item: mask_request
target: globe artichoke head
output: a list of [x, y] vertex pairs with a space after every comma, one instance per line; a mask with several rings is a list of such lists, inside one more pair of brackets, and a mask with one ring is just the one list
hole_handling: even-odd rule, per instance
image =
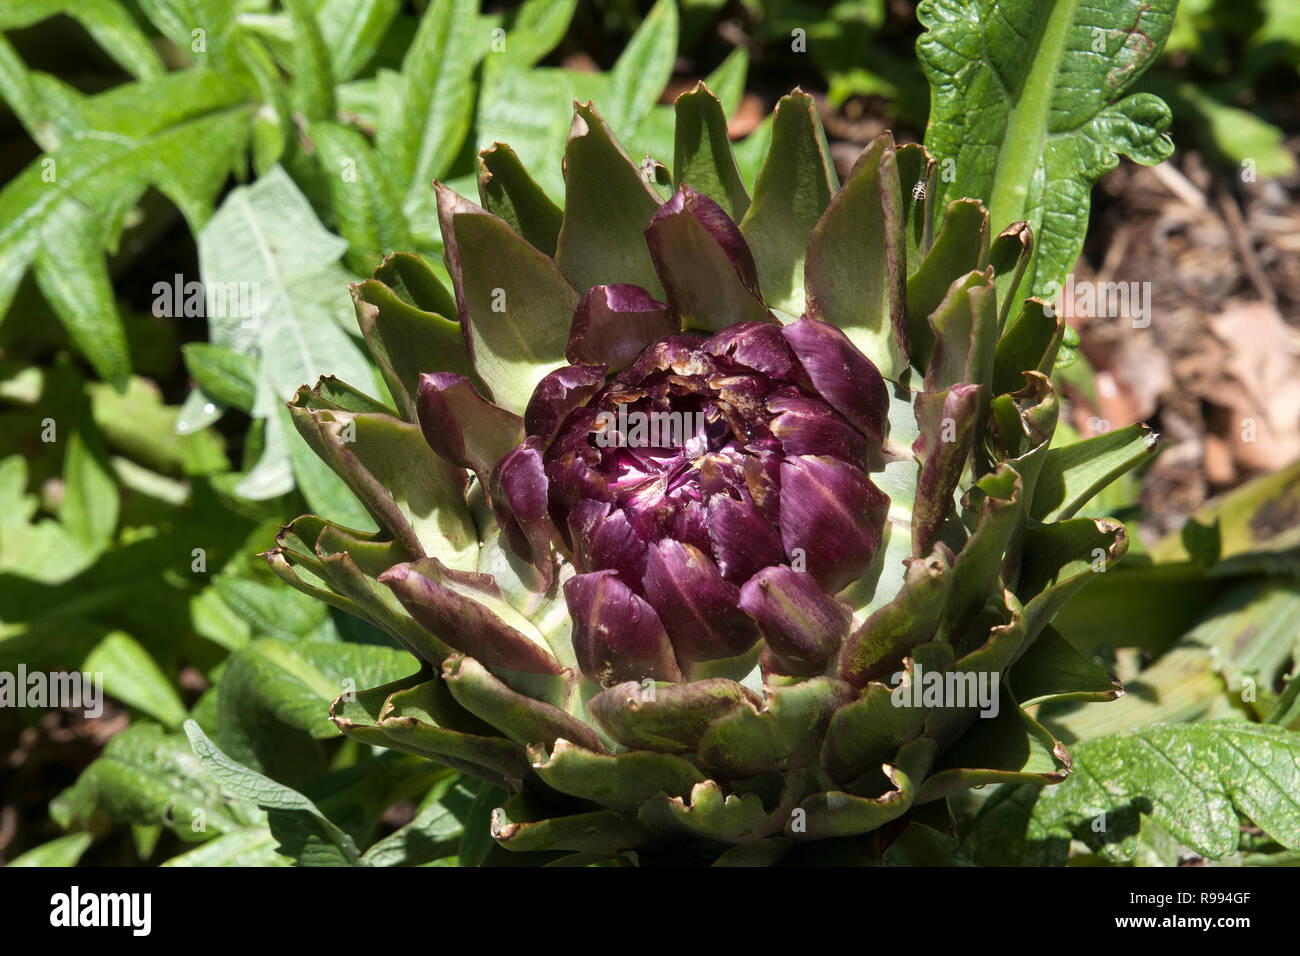
[[1075, 516], [1093, 494], [1150, 450], [1141, 428], [1053, 446], [1059, 404], [1049, 381], [1065, 328], [1044, 301], [1016, 297], [1033, 245], [1025, 223], [991, 236], [983, 206], [965, 199], [936, 212], [924, 195], [936, 165], [921, 147], [876, 138], [840, 187], [810, 98], [796, 91], [779, 103], [752, 198], [736, 169], [719, 101], [703, 86], [678, 99], [674, 169], [632, 162], [592, 106], [577, 104], [565, 156], [566, 206], [557, 208], [504, 145], [480, 154], [480, 206], [436, 184], [450, 291], [418, 257], [396, 253], [354, 291], [359, 323], [389, 393], [380, 400], [328, 378], [290, 404], [297, 429], [371, 514], [380, 531], [362, 532], [311, 514], [285, 528], [269, 561], [289, 583], [373, 624], [409, 650], [420, 664], [410, 678], [339, 699], [330, 714], [343, 734], [443, 762], [513, 794], [493, 816], [492, 834], [504, 849], [599, 858], [692, 851], [727, 862], [770, 862], [844, 850], [869, 859], [921, 825], [945, 829], [945, 799], [961, 789], [999, 782], [1057, 783], [1069, 772], [1069, 754], [1025, 709], [1044, 700], [1113, 698], [1117, 685], [1051, 630], [1050, 619], [1069, 596], [1123, 555], [1127, 541], [1118, 522]]

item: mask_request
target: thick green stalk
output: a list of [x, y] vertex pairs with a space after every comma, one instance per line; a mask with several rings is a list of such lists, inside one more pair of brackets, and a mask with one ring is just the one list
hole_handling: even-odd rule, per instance
[[1025, 219], [1024, 211], [1030, 182], [1042, 155], [1047, 131], [1047, 121], [1057, 83], [1057, 76], [1074, 19], [1078, 0], [1055, 0], [1025, 56], [1030, 64], [1008, 116], [1006, 133], [1002, 141], [989, 201], [991, 222], [996, 232], [1011, 223]]

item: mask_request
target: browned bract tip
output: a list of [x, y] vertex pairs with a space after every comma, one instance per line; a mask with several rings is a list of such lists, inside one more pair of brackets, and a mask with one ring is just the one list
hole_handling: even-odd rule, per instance
[[997, 239], [1009, 239], [1018, 240], [1027, 252], [1031, 252], [1033, 247], [1033, 231], [1028, 221], [1020, 221], [1011, 224], [998, 234]]
[[1059, 775], [1059, 779], [1064, 779], [1072, 770], [1072, 755], [1062, 742], [1055, 740], [1053, 748], [1053, 754], [1064, 766], [1063, 771], [1057, 772], [1053, 772], [1046, 775], [1050, 778]]
[[354, 726], [354, 722], [347, 718], [342, 717], [339, 712], [342, 701], [342, 695], [340, 695], [331, 702], [329, 709], [329, 718], [342, 733], [347, 728]]

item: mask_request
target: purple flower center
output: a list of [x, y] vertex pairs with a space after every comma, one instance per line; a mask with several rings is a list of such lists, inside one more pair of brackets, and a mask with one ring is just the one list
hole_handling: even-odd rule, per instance
[[[738, 323], [708, 338], [684, 333], [657, 340], [611, 379], [602, 365], [570, 365], [554, 371], [539, 383], [525, 414], [526, 439], [496, 469], [492, 500], [517, 551], [545, 560], [550, 540], [567, 547], [578, 574], [564, 584], [575, 625], [574, 643], [583, 672], [602, 682], [641, 675], [677, 680], [697, 662], [743, 655], [761, 637], [785, 647], [781, 667], [818, 667], [833, 638], [819, 639], [818, 650], [799, 650], [781, 635], [790, 630], [798, 642], [814, 617], [828, 634], [847, 625], [834, 595], [863, 573], [880, 547], [888, 500], [866, 476], [883, 434], [887, 392], [876, 370], [838, 329], [818, 321], [803, 320], [790, 326], [756, 322]], [[775, 625], [773, 620], [797, 605], [803, 624]]]
[[[649, 346], [636, 361], [565, 418], [544, 456], [552, 513], [558, 527], [569, 529], [579, 571], [616, 570], [630, 588], [641, 594], [643, 548], [668, 538], [691, 546], [712, 559], [725, 579], [739, 585], [760, 568], [787, 561], [780, 535], [781, 464], [789, 455], [827, 455], [860, 469], [866, 468], [867, 440], [817, 394], [804, 371], [774, 328], [754, 327], [747, 332], [767, 337], [760, 369], [738, 360], [734, 353], [735, 334], [712, 338], [679, 334]], [[598, 546], [599, 528], [586, 535], [593, 514], [606, 521], [617, 510], [637, 538], [616, 551]], [[741, 540], [732, 540], [728, 532], [739, 524], [747, 529]]]

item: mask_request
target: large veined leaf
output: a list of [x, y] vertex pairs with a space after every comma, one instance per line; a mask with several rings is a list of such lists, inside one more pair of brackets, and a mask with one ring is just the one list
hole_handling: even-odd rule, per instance
[[1238, 721], [1210, 721], [1196, 724], [1152, 726], [1071, 745], [1073, 773], [1061, 786], [1043, 788], [1007, 788], [994, 795], [983, 809], [971, 834], [976, 862], [1010, 864], [1064, 862], [1071, 835], [1084, 841], [1105, 859], [1115, 862], [1132, 860], [1137, 849], [1143, 817], [1148, 817], [1194, 852], [1217, 860], [1238, 850], [1242, 820], [1249, 820], [1287, 849], [1300, 849], [1300, 734], [1274, 727]]
[[[266, 448], [255, 469], [239, 484], [238, 493], [256, 499], [272, 497], [292, 489], [297, 461], [291, 462], [282, 405], [304, 384], [330, 374], [348, 382], [367, 383], [375, 377], [357, 345], [343, 327], [355, 328], [346, 272], [338, 263], [347, 243], [324, 230], [306, 198], [286, 173], [276, 168], [250, 186], [233, 190], [198, 236], [201, 275], [210, 296], [208, 321], [212, 342], [247, 356], [258, 368], [253, 417], [266, 419]], [[179, 427], [189, 431], [208, 423], [207, 398], [197, 394], [187, 402]], [[337, 491], [337, 484], [323, 466], [301, 482], [312, 506], [324, 508], [328, 502], [312, 502], [317, 487]], [[337, 494], [336, 500], [364, 527], [370, 522], [349, 495]], [[223, 302], [212, 298], [216, 291], [223, 293]]]
[[[372, 865], [372, 858], [361, 858], [357, 848], [366, 844], [379, 826], [384, 809], [397, 800], [416, 797], [433, 788], [427, 799], [435, 800], [446, 795], [458, 775], [441, 767], [415, 764], [393, 753], [319, 774], [296, 788], [260, 773], [230, 757], [207, 737], [196, 721], [187, 721], [185, 728], [194, 749], [223, 790], [258, 804], [266, 811], [266, 824], [277, 845], [276, 850], [301, 865]], [[456, 836], [454, 820], [438, 823], [430, 812], [421, 822], [422, 833], [407, 831], [397, 843], [411, 842], [406, 847], [389, 844], [379, 865], [396, 865], [422, 853], [417, 843], [422, 836], [434, 844], [423, 851], [443, 856], [456, 847], [447, 843]], [[451, 810], [464, 818], [470, 799], [463, 793], [448, 801]], [[257, 841], [260, 852], [266, 852], [265, 845]], [[213, 855], [228, 851], [212, 850]]]
[[331, 640], [337, 637], [327, 610], [297, 594], [250, 576], [238, 574], [217, 574], [212, 579], [212, 587], [225, 606], [249, 625], [253, 632], [284, 640], [306, 639], [313, 640]]
[[1147, 92], [1125, 95], [1162, 49], [1171, 27], [1178, 0], [1113, 0], [1104, 4], [1069, 0], [923, 0], [916, 13], [927, 30], [918, 40], [917, 51], [933, 93], [925, 144], [940, 162], [935, 186], [937, 206], [960, 197], [980, 198], [988, 206], [995, 234], [1016, 220], [1032, 222], [1036, 251], [1027, 276], [1027, 288], [1038, 294], [1061, 282], [1082, 249], [1092, 183], [1117, 164], [1119, 152], [1149, 166], [1164, 161], [1174, 149], [1165, 132], [1171, 120], [1167, 105]]
[[349, 689], [397, 679], [411, 670], [409, 657], [397, 649], [367, 645], [310, 641], [295, 643], [262, 637], [232, 655], [223, 676], [218, 717], [220, 742], [233, 758], [257, 767], [259, 742], [257, 732], [267, 727], [266, 717], [319, 738], [335, 738], [339, 733], [327, 716], [329, 703]]
[[335, 94], [329, 50], [323, 38], [314, 12], [308, 0], [283, 0], [283, 7], [290, 17], [294, 30], [294, 72], [291, 82], [295, 108], [308, 120], [318, 120], [333, 116], [336, 111]]
[[369, 275], [387, 253], [411, 247], [411, 240], [400, 207], [400, 196], [376, 152], [362, 133], [353, 127], [327, 122], [311, 124], [310, 133], [330, 191], [334, 212], [342, 237], [349, 241], [346, 260], [348, 267], [359, 274]]
[[265, 824], [263, 815], [252, 803], [227, 799], [202, 766], [182, 734], [166, 734], [156, 725], [142, 723], [133, 725], [110, 740], [102, 757], [90, 765], [73, 785], [52, 801], [51, 815], [62, 827], [87, 826], [96, 811], [105, 811], [116, 821], [142, 824], [160, 824], [172, 829], [185, 842], [195, 842]]

